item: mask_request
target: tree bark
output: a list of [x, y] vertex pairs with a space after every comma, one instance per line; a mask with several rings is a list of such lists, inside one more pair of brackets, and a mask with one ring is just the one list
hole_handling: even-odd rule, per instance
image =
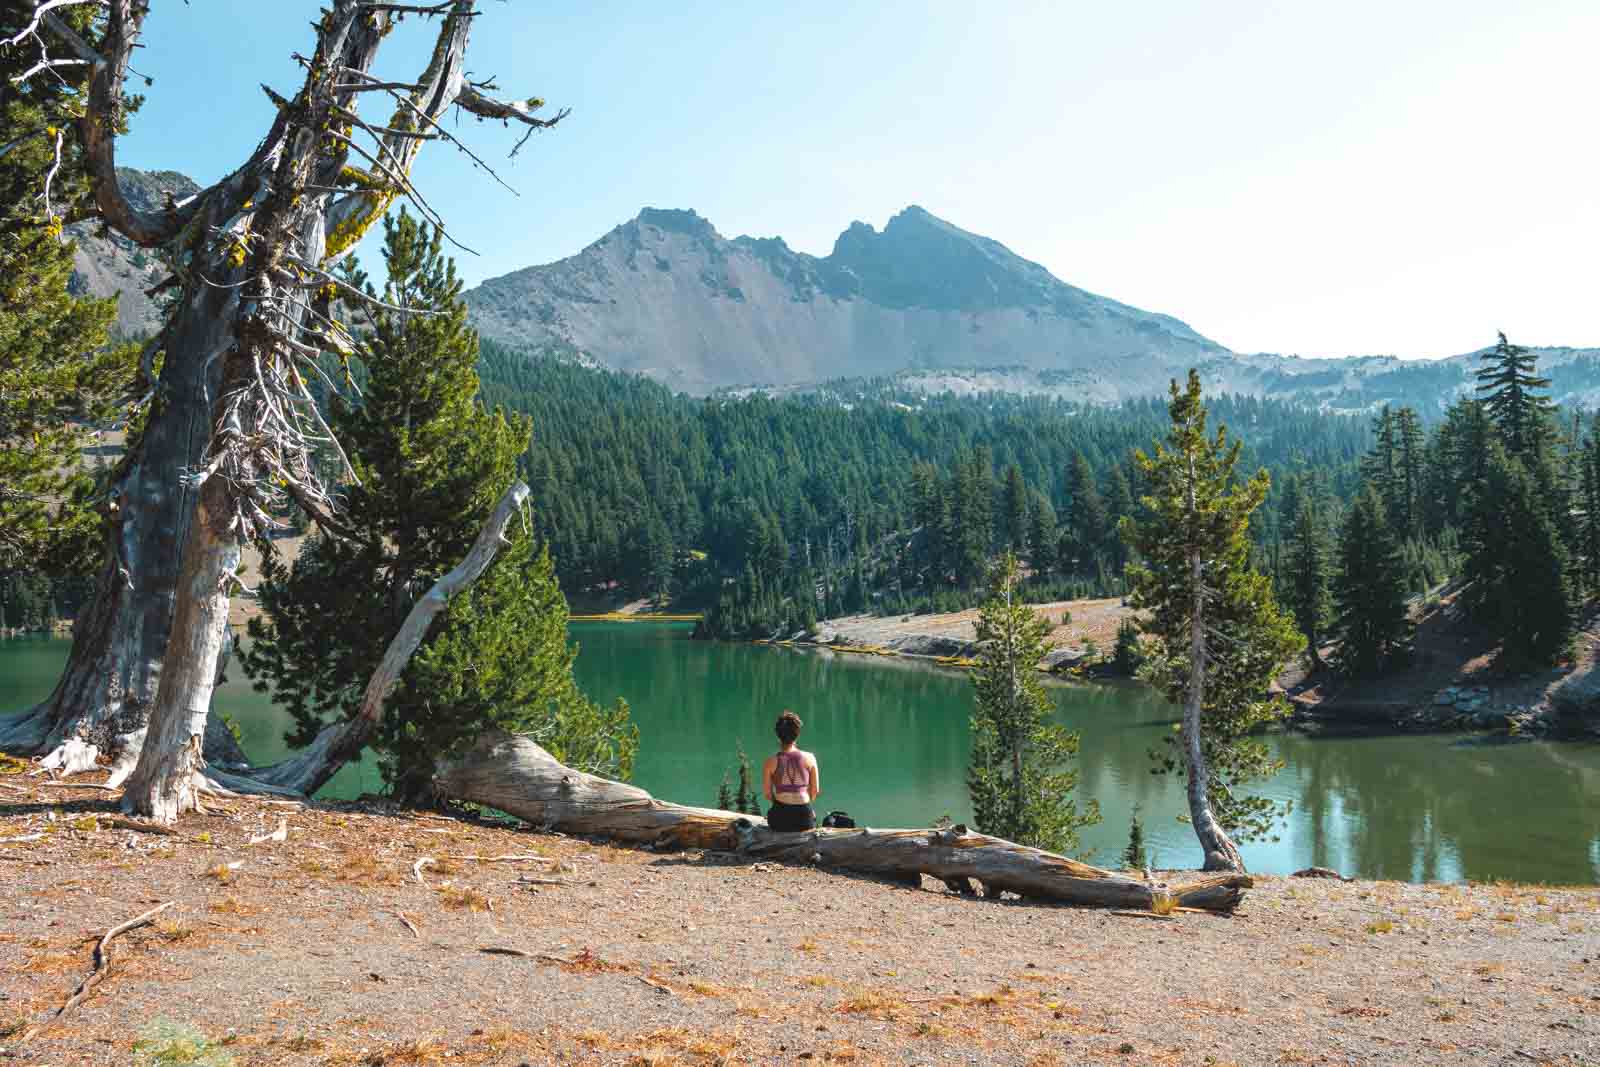
[[[210, 357], [231, 343], [231, 314], [238, 301], [235, 291], [201, 286], [180, 302], [166, 331], [166, 356], [145, 428], [119, 466], [107, 506], [105, 557], [94, 596], [74, 625], [72, 650], [57, 686], [46, 700], [0, 731], [0, 751], [43, 755], [72, 737], [94, 745], [113, 760], [113, 778], [119, 782], [136, 762], [155, 701], [172, 621], [180, 564], [196, 502], [196, 493], [184, 486], [183, 472], [201, 465], [211, 433], [206, 397], [221, 392], [221, 361]], [[244, 756], [221, 723], [206, 732], [208, 759], [243, 764]], [[217, 202], [199, 210], [201, 226], [220, 225]]]
[[218, 478], [203, 485], [199, 505], [187, 539], [178, 584], [172, 638], [167, 648], [150, 729], [137, 764], [124, 786], [123, 810], [169, 824], [185, 811], [198, 810], [204, 764], [202, 746], [218, 664], [227, 631], [230, 585], [236, 578], [240, 555], [240, 543], [229, 527], [234, 514], [226, 485]]
[[[1205, 636], [1203, 566], [1199, 551], [1190, 553], [1191, 579], [1194, 591], [1191, 618], [1190, 677], [1185, 698], [1181, 735], [1187, 766], [1186, 791], [1192, 824], [1204, 854], [1204, 869], [1208, 871], [1245, 871], [1243, 860], [1236, 846], [1216, 820], [1209, 801], [1209, 768], [1203, 745], [1201, 720], [1207, 655]], [[1193, 505], [1192, 480], [1189, 499]]]
[[531, 740], [496, 731], [484, 735], [461, 759], [441, 768], [434, 785], [441, 795], [506, 811], [540, 827], [660, 847], [725, 849], [751, 856], [810, 863], [904, 879], [924, 875], [953, 884], [976, 878], [992, 891], [1009, 891], [1030, 898], [1097, 906], [1151, 908], [1158, 893], [1169, 893], [1182, 905], [1226, 912], [1236, 907], [1252, 880], [1240, 872], [1202, 879], [1169, 890], [1063, 857], [957, 827], [947, 830], [818, 830], [801, 833], [773, 833], [762, 818], [659, 801], [642, 789], [567, 768]]

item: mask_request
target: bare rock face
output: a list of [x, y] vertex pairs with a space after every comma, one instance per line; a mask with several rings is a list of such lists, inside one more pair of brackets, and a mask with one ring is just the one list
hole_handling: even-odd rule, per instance
[[[145, 292], [167, 276], [159, 260], [121, 234], [109, 232], [93, 221], [74, 224], [66, 232], [75, 239], [74, 270], [69, 287], [75, 294], [118, 298], [117, 332], [125, 338], [153, 334], [161, 325], [162, 317], [158, 302]], [[128, 200], [139, 210], [156, 210], [173, 201], [181, 201], [201, 189], [189, 178], [175, 171], [144, 172], [130, 168], [117, 168], [118, 182]]]
[[819, 258], [792, 251], [780, 238], [725, 238], [694, 211], [647, 209], [571, 258], [487, 281], [466, 295], [475, 324], [485, 336], [519, 347], [576, 350], [614, 369], [644, 373], [685, 391], [702, 393], [725, 387], [797, 385], [830, 379], [979, 366], [1012, 366], [1074, 379], [1079, 394], [1102, 400], [1158, 391], [1189, 366], [1231, 354], [1175, 319], [1146, 312], [1068, 285], [997, 243], [944, 222], [913, 206], [893, 218], [881, 233], [858, 221], [841, 234], [831, 255]]

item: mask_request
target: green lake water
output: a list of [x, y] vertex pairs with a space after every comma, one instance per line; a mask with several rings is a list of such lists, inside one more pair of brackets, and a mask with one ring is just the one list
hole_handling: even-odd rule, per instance
[[[710, 805], [724, 770], [733, 770], [739, 740], [756, 761], [772, 748], [771, 722], [787, 706], [807, 722], [801, 745], [817, 753], [823, 779], [819, 810], [845, 809], [863, 826], [923, 826], [944, 814], [960, 821], [969, 815], [964, 784], [971, 696], [966, 676], [919, 663], [817, 651], [690, 641], [686, 624], [576, 623], [570, 631], [581, 647], [576, 669], [583, 688], [595, 699], [627, 698], [642, 736], [635, 781], [661, 798]], [[1285, 734], [1270, 739], [1288, 765], [1263, 791], [1294, 804], [1275, 841], [1247, 842], [1242, 850], [1251, 869], [1276, 874], [1316, 864], [1364, 877], [1419, 881], [1496, 878], [1568, 884], [1600, 883], [1600, 744], [1496, 741], [1464, 735], [1308, 736]], [[1150, 774], [1147, 753], [1171, 726], [1172, 710], [1151, 692], [1135, 685], [1051, 685], [1063, 723], [1081, 734], [1078, 797], [1098, 799], [1105, 821], [1083, 833], [1086, 858], [1110, 863], [1126, 841], [1130, 813], [1137, 804], [1158, 864], [1177, 867], [1199, 865], [1193, 832], [1177, 818], [1185, 809], [1180, 782]], [[67, 654], [65, 639], [0, 640], [0, 715], [47, 695]], [[245, 750], [259, 763], [282, 757], [285, 715], [245, 685], [235, 666], [215, 705], [240, 723]], [[371, 762], [343, 770], [324, 793], [347, 797], [382, 786]]]

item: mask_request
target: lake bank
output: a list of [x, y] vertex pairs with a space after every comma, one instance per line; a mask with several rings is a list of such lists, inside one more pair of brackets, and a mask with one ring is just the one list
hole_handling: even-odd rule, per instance
[[[1082, 1062], [1498, 1062], [1518, 1056], [1573, 1066], [1600, 1055], [1600, 1001], [1592, 996], [1600, 963], [1600, 891], [1497, 885], [1414, 885], [1261, 877], [1232, 919], [1189, 913], [1164, 922], [1105, 911], [964, 898], [927, 879], [917, 890], [806, 867], [738, 863], [715, 853], [660, 854], [534, 832], [347, 803], [290, 805], [240, 798], [183, 820], [172, 837], [133, 833], [100, 824], [113, 799], [101, 791], [21, 786], [0, 790], [0, 838], [12, 902], [0, 955], [8, 998], [0, 1006], [0, 1048], [30, 1062], [125, 1062], [156, 1019], [191, 1025], [243, 1067], [272, 1064], [597, 1062], [945, 1062], [1017, 1065]], [[115, 924], [170, 900], [158, 921], [115, 940], [112, 973], [67, 1020], [50, 1017], [90, 970], [93, 941]], [[283, 822], [284, 840], [251, 844]], [[537, 857], [489, 864], [472, 857]]]
[[[581, 649], [575, 666], [579, 683], [593, 698], [629, 700], [642, 735], [634, 781], [657, 796], [682, 803], [712, 804], [724, 773], [737, 780], [737, 749], [764, 756], [776, 712], [790, 706], [806, 720], [805, 742], [824, 763], [823, 810], [845, 809], [865, 826], [926, 826], [943, 815], [970, 822], [965, 775], [970, 746], [971, 689], [965, 674], [902, 657], [839, 655], [815, 648], [786, 649], [688, 640], [689, 624], [580, 623], [569, 632]], [[1600, 746], [1536, 741], [1513, 744], [1480, 734], [1334, 733], [1317, 736], [1288, 731], [1265, 738], [1287, 769], [1255, 791], [1291, 808], [1270, 839], [1243, 844], [1246, 863], [1254, 870], [1280, 874], [1318, 865], [1359, 876], [1423, 882], [1494, 878], [1555, 883], [1600, 883]], [[1152, 775], [1148, 753], [1169, 737], [1174, 712], [1148, 686], [1081, 683], [1052, 680], [1047, 688], [1058, 709], [1058, 722], [1081, 735], [1077, 799], [1099, 801], [1104, 822], [1084, 830], [1080, 859], [1112, 865], [1126, 843], [1130, 818], [1138, 810], [1157, 865], [1181, 867], [1200, 863], [1193, 831], [1179, 819], [1187, 809], [1179, 779]], [[259, 764], [287, 753], [282, 737], [290, 718], [232, 668], [214, 706], [239, 724], [245, 750]], [[47, 695], [68, 652], [59, 638], [0, 643], [0, 714]], [[321, 795], [347, 799], [383, 788], [375, 758], [345, 767]]]

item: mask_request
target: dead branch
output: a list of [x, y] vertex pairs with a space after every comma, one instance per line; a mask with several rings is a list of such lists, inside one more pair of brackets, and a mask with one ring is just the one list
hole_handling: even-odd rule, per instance
[[519, 948], [503, 946], [482, 946], [479, 951], [487, 954], [506, 955], [524, 958], [550, 958], [548, 957], [540, 957], [533, 953]]
[[148, 923], [157, 915], [174, 905], [177, 901], [168, 901], [108, 930], [97, 945], [94, 954], [94, 968], [56, 1014], [58, 1018], [65, 1015], [85, 999], [90, 991], [104, 978], [109, 962], [108, 947], [114, 937]]
[[107, 825], [113, 828], [122, 829], [162, 836], [178, 836], [178, 831], [166, 826], [129, 818], [121, 815], [101, 815], [96, 818], [104, 819]]
[[396, 911], [395, 914], [406, 927], [411, 932], [415, 938], [420, 939], [420, 931], [413, 921], [402, 911]]
[[437, 865], [437, 861], [432, 857], [422, 857], [415, 862], [413, 866], [413, 873], [419, 885], [427, 889], [427, 884], [422, 875], [422, 871], [425, 867]]

